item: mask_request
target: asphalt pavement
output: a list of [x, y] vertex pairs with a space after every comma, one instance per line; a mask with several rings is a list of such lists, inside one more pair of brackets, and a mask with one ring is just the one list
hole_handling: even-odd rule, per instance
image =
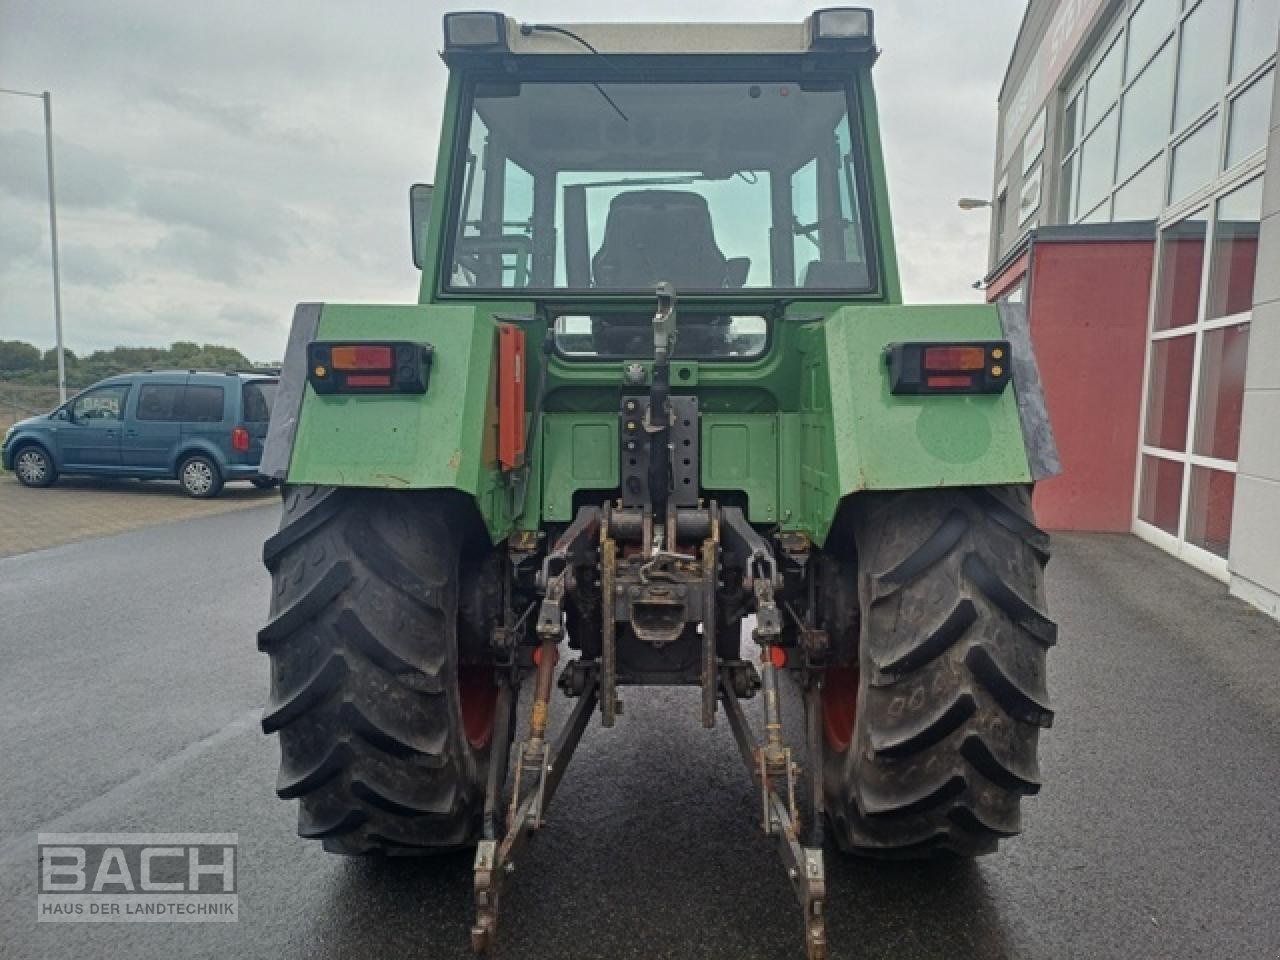
[[[276, 508], [266, 507], [192, 519], [0, 560], [0, 957], [468, 958], [471, 856], [380, 863], [332, 857], [294, 835], [294, 805], [274, 798], [278, 746], [256, 726], [267, 687], [267, 662], [253, 646], [270, 588], [258, 558], [262, 541], [276, 526]], [[1128, 536], [1060, 536], [1050, 568], [1050, 606], [1063, 628], [1049, 668], [1057, 724], [1042, 737], [1043, 793], [1025, 803], [1024, 833], [991, 858], [943, 865], [876, 866], [829, 855], [828, 931], [836, 958], [1280, 958], [1280, 625], [1226, 596], [1223, 586]], [[771, 843], [759, 832], [757, 802], [726, 726], [701, 730], [695, 690], [626, 690], [626, 713], [613, 731], [591, 726], [551, 810], [550, 823], [523, 857], [503, 897], [499, 958], [660, 957], [797, 958], [803, 956], [797, 909]], [[233, 924], [36, 924], [36, 832], [236, 832], [240, 842], [240, 921]]]

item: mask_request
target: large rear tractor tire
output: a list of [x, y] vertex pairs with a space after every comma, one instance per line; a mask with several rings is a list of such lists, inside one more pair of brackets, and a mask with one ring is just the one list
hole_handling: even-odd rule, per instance
[[271, 657], [271, 695], [261, 723], [265, 732], [279, 734], [282, 758], [277, 790], [279, 797], [299, 800], [298, 834], [322, 840], [327, 851], [345, 854], [420, 854], [468, 846], [478, 839], [496, 700], [493, 668], [482, 664], [463, 665], [459, 649], [458, 610], [464, 512], [456, 500], [429, 494], [308, 487], [285, 488], [282, 526], [264, 545], [264, 562], [273, 575], [270, 622], [258, 633], [259, 648]]
[[857, 663], [829, 668], [823, 692], [827, 810], [839, 845], [847, 852], [879, 857], [975, 856], [995, 851], [998, 841], [1020, 832], [1020, 800], [1040, 790], [1037, 748], [1039, 731], [1053, 722], [1045, 685], [1046, 651], [1056, 640], [1056, 626], [1044, 613], [1043, 569], [1048, 557], [1048, 537], [1031, 522], [1030, 491], [1022, 486], [919, 491], [869, 496], [859, 506], [855, 521], [861, 625]]

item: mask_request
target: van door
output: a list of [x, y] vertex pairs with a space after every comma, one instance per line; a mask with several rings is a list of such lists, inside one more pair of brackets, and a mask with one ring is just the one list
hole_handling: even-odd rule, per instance
[[122, 466], [149, 473], [168, 474], [173, 470], [173, 461], [181, 436], [182, 401], [187, 379], [183, 376], [170, 379], [148, 379], [140, 383], [136, 392], [136, 400], [130, 405], [121, 450]]
[[222, 465], [226, 463], [231, 451], [231, 426], [228, 422], [227, 410], [228, 404], [227, 385], [238, 387], [239, 379], [230, 376], [219, 377], [217, 383], [210, 382], [211, 378], [197, 376], [189, 379], [185, 389], [182, 410], [182, 429], [184, 440], [202, 439], [220, 452]]
[[86, 469], [93, 472], [111, 472], [121, 465], [120, 446], [124, 412], [131, 384], [124, 382], [90, 389], [79, 396], [70, 404], [68, 423], [59, 426], [56, 437], [65, 470]]

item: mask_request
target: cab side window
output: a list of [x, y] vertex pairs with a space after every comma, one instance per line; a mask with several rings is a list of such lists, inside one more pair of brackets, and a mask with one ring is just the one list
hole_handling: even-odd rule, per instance
[[90, 422], [103, 420], [118, 421], [122, 419], [122, 413], [129, 388], [129, 384], [119, 384], [92, 389], [83, 394], [74, 401], [71, 408], [71, 418], [77, 422]]

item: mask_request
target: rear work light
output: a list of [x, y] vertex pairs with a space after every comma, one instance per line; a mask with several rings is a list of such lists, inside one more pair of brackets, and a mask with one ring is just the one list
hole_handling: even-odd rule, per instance
[[898, 395], [943, 394], [998, 394], [1004, 390], [1010, 379], [1009, 366], [1010, 344], [1006, 341], [990, 341], [938, 343], [898, 343], [888, 346], [885, 355], [888, 368], [891, 394]]
[[469, 52], [504, 51], [508, 49], [507, 41], [506, 18], [502, 13], [486, 11], [465, 11], [445, 14], [443, 20], [444, 44], [447, 52]]
[[806, 22], [810, 49], [828, 49], [864, 52], [872, 50], [875, 45], [873, 12], [866, 8], [825, 8], [814, 11]]
[[318, 394], [351, 393], [392, 393], [421, 394], [426, 392], [433, 351], [431, 345], [403, 342], [351, 343], [329, 342], [312, 342], [307, 346], [308, 381]]

